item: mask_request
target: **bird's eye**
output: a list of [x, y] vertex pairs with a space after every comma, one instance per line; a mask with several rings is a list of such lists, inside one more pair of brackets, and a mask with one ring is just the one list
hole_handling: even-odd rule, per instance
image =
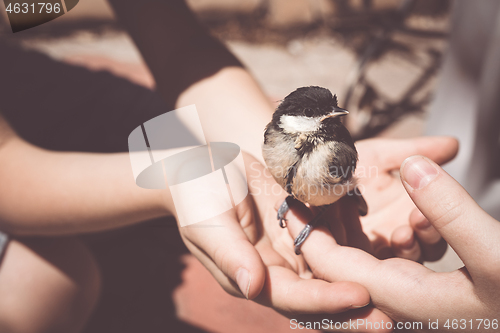
[[312, 117], [314, 115], [314, 111], [310, 108], [305, 108], [303, 112], [306, 117]]

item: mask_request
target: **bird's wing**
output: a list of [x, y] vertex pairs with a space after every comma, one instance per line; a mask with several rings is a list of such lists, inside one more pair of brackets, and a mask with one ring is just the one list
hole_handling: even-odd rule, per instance
[[271, 128], [272, 123], [271, 122], [267, 124], [264, 130], [264, 144], [268, 143], [267, 142], [267, 138], [269, 133], [270, 126]]
[[285, 176], [286, 181], [285, 190], [290, 194], [292, 194], [292, 188], [293, 184], [297, 171], [297, 169], [298, 161], [289, 167]]

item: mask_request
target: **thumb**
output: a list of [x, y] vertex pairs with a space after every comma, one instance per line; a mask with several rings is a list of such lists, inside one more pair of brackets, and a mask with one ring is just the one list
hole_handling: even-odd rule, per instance
[[259, 253], [255, 247], [249, 240], [234, 211], [230, 210], [216, 217], [206, 221], [180, 228], [180, 232], [187, 247], [211, 273], [223, 288], [229, 293], [235, 296], [243, 296], [249, 299], [255, 298], [261, 291], [265, 282], [266, 272], [265, 266]]
[[230, 235], [230, 237], [212, 237], [213, 244], [207, 245], [200, 242], [195, 242], [191, 239], [185, 239], [185, 243], [190, 251], [211, 273], [225, 291], [234, 296], [252, 299], [259, 295], [264, 285], [266, 274], [265, 267], [259, 254], [255, 248], [248, 240]]
[[479, 207], [463, 187], [440, 167], [429, 159], [422, 156], [413, 156], [406, 159], [401, 166], [400, 172], [403, 185], [416, 206], [457, 253], [469, 270], [472, 276], [474, 271], [486, 271], [496, 259], [495, 251], [500, 241], [500, 224]]

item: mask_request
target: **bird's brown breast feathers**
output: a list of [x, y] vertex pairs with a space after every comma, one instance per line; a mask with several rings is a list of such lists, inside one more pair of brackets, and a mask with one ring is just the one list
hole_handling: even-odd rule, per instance
[[[336, 177], [331, 174], [329, 168], [336, 150], [336, 145], [341, 144], [332, 140], [315, 145], [311, 151], [307, 153], [307, 158], [303, 158], [298, 152], [297, 145], [301, 146], [308, 140], [305, 135], [294, 137], [284, 135], [270, 126], [266, 130], [266, 139], [263, 148], [263, 156], [270, 172], [278, 183], [285, 189], [287, 185], [287, 177], [291, 167], [295, 168], [294, 172], [295, 174], [291, 183], [291, 193], [299, 200], [314, 206], [320, 206], [330, 204], [338, 200], [350, 190], [354, 189], [355, 185], [354, 180], [348, 183], [340, 184], [343, 177]], [[349, 170], [338, 170], [341, 172], [349, 172]]]

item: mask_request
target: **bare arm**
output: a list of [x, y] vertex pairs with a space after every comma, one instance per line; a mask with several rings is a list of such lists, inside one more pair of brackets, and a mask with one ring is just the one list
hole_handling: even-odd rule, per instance
[[205, 134], [208, 141], [228, 141], [236, 143], [262, 161], [261, 150], [264, 128], [270, 120], [273, 110], [270, 103], [253, 78], [225, 46], [208, 34], [182, 0], [174, 0], [161, 2], [147, 0], [143, 1], [111, 0], [113, 7], [120, 21], [127, 29], [135, 41], [153, 74], [157, 84], [157, 89], [167, 102], [174, 107], [196, 104]]
[[36, 147], [18, 137], [5, 120], [0, 115], [0, 229], [13, 234], [26, 235], [57, 235], [106, 230], [161, 216], [170, 214], [172, 207], [168, 191], [142, 189], [135, 184], [128, 153], [108, 154], [53, 152]]

